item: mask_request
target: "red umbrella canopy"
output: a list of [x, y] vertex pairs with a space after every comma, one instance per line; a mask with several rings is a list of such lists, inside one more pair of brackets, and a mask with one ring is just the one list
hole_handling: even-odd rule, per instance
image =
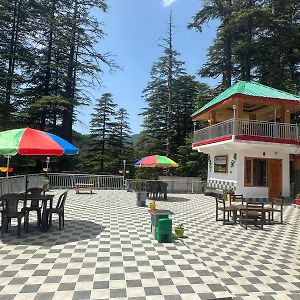
[[143, 158], [134, 164], [134, 166], [139, 167], [156, 167], [161, 168], [178, 167], [178, 164], [174, 161], [166, 156], [154, 155], [150, 156], [148, 156], [144, 158]]

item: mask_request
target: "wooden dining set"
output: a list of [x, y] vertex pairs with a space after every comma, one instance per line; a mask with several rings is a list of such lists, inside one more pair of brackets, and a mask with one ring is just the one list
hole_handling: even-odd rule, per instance
[[27, 233], [29, 226], [29, 217], [31, 212], [36, 212], [37, 216], [37, 226], [41, 232], [46, 232], [52, 224], [52, 214], [54, 213], [58, 214], [59, 220], [59, 231], [64, 227], [64, 208], [67, 195], [67, 191], [63, 192], [58, 198], [56, 206], [54, 208], [53, 205], [54, 195], [46, 193], [43, 188], [37, 187], [33, 187], [28, 189], [26, 193], [14, 193], [4, 194], [0, 196], [0, 205], [1, 227], [1, 236], [7, 233], [13, 219], [17, 219], [18, 237], [21, 237], [22, 219], [24, 222], [24, 228]]
[[[236, 224], [238, 223], [246, 229], [247, 229], [249, 225], [253, 225], [263, 230], [265, 224], [274, 224], [276, 223], [283, 224], [283, 205], [284, 201], [283, 198], [272, 197], [269, 203], [249, 201], [246, 201], [243, 195], [232, 195], [227, 199], [226, 195], [215, 195], [216, 205], [216, 221], [222, 221], [223, 225], [228, 224]], [[275, 213], [278, 214], [279, 218], [275, 220]], [[222, 213], [222, 218], [218, 216]]]

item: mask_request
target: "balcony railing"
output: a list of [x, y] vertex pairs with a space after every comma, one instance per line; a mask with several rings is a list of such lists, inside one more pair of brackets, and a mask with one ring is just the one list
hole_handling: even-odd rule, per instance
[[300, 136], [299, 133], [300, 132], [299, 125], [295, 124], [290, 124], [274, 122], [259, 121], [251, 120], [231, 119], [224, 122], [219, 123], [194, 132], [194, 137], [193, 142], [196, 143], [200, 142], [207, 141], [232, 135], [237, 136], [260, 137], [277, 139], [289, 141], [299, 141]]

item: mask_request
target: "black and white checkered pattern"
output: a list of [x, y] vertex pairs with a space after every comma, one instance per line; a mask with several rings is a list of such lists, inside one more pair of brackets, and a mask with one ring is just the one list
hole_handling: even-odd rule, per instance
[[[0, 243], [0, 299], [125, 299], [212, 299], [230, 297], [234, 299], [300, 299], [299, 235], [300, 211], [291, 206], [285, 207], [285, 224], [265, 226], [265, 231], [251, 229], [247, 231], [238, 225], [225, 226], [215, 220], [215, 204], [213, 198], [200, 195], [170, 195], [168, 201], [157, 201], [158, 207], [173, 210], [173, 226], [183, 222], [186, 228], [186, 238], [174, 239], [173, 243], [159, 244], [153, 237], [150, 231], [150, 217], [147, 208], [136, 207], [136, 194], [123, 191], [98, 191], [94, 194], [77, 194], [70, 190], [66, 205], [66, 220], [64, 231], [58, 231], [58, 223], [56, 218], [50, 231], [46, 233], [37, 232], [35, 219], [30, 217], [30, 232], [18, 239], [15, 225], [11, 228], [9, 234], [5, 235]], [[63, 191], [55, 191], [57, 195]]]
[[209, 179], [211, 178], [207, 179], [207, 186], [213, 188], [223, 190], [227, 190], [231, 189], [236, 190], [236, 182], [232, 181], [225, 180]]

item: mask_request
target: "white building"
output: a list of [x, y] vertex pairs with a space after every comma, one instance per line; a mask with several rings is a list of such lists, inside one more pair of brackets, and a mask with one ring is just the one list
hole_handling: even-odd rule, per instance
[[[300, 111], [300, 97], [253, 82], [239, 81], [212, 100], [192, 115], [193, 121], [207, 122], [208, 126], [194, 132], [193, 149], [209, 155], [207, 186], [223, 190], [234, 189], [236, 194], [243, 194], [245, 198], [269, 198], [275, 196], [289, 198], [291, 194], [300, 192], [300, 128], [298, 124], [290, 124], [290, 114]], [[290, 185], [293, 180], [294, 184]]]

